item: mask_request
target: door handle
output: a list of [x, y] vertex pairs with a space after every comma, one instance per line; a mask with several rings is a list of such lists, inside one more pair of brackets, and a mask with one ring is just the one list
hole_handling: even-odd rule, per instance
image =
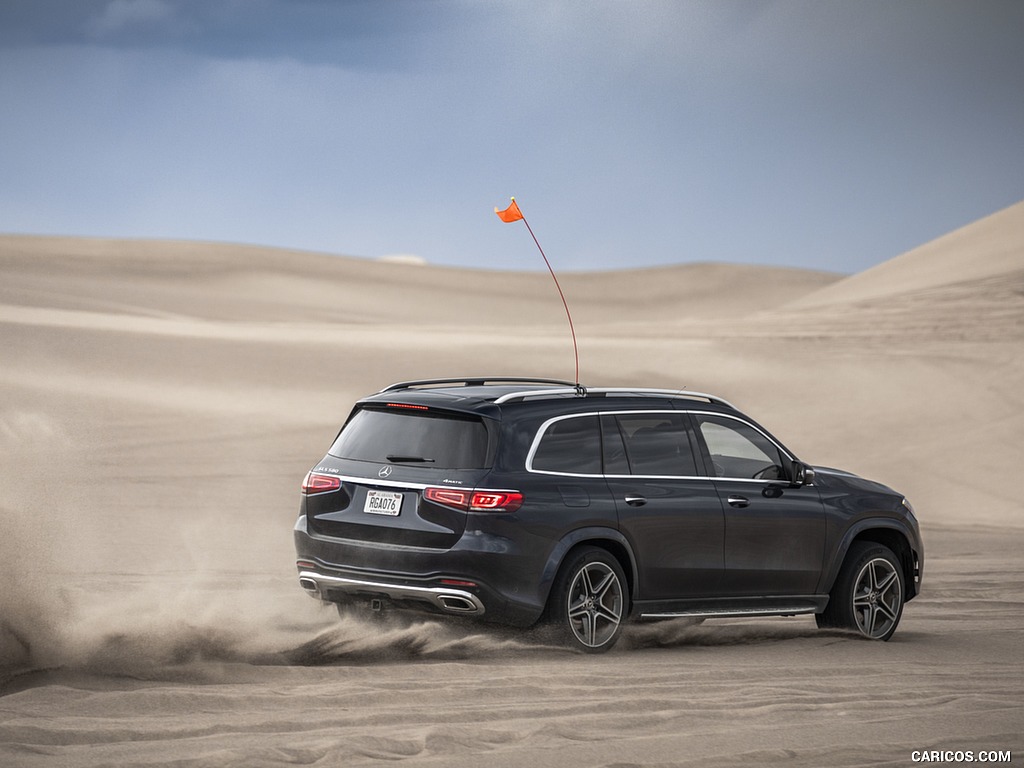
[[647, 499], [640, 495], [627, 495], [624, 499], [625, 503], [630, 506], [635, 507], [643, 506], [647, 503]]
[[733, 507], [744, 508], [750, 505], [749, 499], [745, 497], [737, 495], [730, 495], [728, 498], [728, 504]]

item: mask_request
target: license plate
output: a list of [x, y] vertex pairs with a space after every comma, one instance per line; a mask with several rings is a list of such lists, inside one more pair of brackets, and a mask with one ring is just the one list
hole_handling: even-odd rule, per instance
[[388, 492], [372, 490], [368, 490], [363, 510], [365, 513], [392, 516], [399, 516], [403, 497], [401, 493]]

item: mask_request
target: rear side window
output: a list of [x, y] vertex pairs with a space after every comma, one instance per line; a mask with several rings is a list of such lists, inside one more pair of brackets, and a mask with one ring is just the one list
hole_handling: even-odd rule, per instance
[[353, 415], [329, 450], [330, 455], [340, 458], [381, 463], [407, 463], [433, 468], [456, 469], [485, 469], [489, 464], [488, 430], [480, 418], [447, 413], [392, 409], [363, 408]]
[[601, 473], [601, 441], [600, 428], [597, 415], [562, 419], [550, 424], [546, 430], [532, 458], [531, 468], [536, 471], [596, 475]]

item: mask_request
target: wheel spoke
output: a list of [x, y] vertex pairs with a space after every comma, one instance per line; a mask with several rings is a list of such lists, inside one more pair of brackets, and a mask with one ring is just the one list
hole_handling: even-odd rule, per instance
[[620, 614], [613, 609], [601, 604], [596, 608], [596, 616], [603, 618], [611, 624], [618, 624], [620, 621]]
[[590, 597], [594, 595], [594, 590], [592, 585], [590, 568], [584, 568], [580, 573], [583, 595], [584, 598]]
[[613, 572], [609, 571], [604, 578], [593, 591], [592, 593], [598, 600], [602, 600], [612, 585], [616, 582], [616, 578]]
[[869, 630], [871, 613], [871, 609], [870, 605], [862, 605], [855, 613], [855, 617], [859, 626], [866, 634]]
[[879, 631], [881, 612], [877, 603], [871, 607], [871, 612], [870, 627], [869, 631], [872, 637], [879, 633]]
[[879, 602], [880, 607], [893, 622], [898, 621], [898, 616], [902, 600], [902, 591], [898, 588], [893, 590], [891, 597], [887, 600], [884, 596]]
[[581, 616], [581, 641], [588, 646], [593, 646], [596, 628], [594, 618], [588, 611]]
[[890, 571], [886, 577], [878, 584], [876, 588], [879, 593], [883, 594], [889, 590], [894, 584], [898, 584], [898, 574], [894, 571]]
[[873, 561], [868, 565], [869, 591], [876, 591], [878, 588], [877, 565], [877, 561]]
[[568, 616], [571, 618], [578, 618], [588, 613], [584, 600], [580, 600], [574, 604], [571, 604], [568, 609]]

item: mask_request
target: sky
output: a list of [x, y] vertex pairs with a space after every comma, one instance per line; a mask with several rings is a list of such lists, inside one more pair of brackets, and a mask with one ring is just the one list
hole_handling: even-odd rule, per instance
[[1024, 3], [1019, 0], [216, 0], [0, 0], [0, 232], [236, 242], [367, 257], [412, 253], [432, 263], [492, 269], [543, 270], [543, 263], [525, 226], [501, 223], [492, 211], [515, 198], [555, 269], [579, 271], [718, 261], [858, 272], [1024, 199]]

